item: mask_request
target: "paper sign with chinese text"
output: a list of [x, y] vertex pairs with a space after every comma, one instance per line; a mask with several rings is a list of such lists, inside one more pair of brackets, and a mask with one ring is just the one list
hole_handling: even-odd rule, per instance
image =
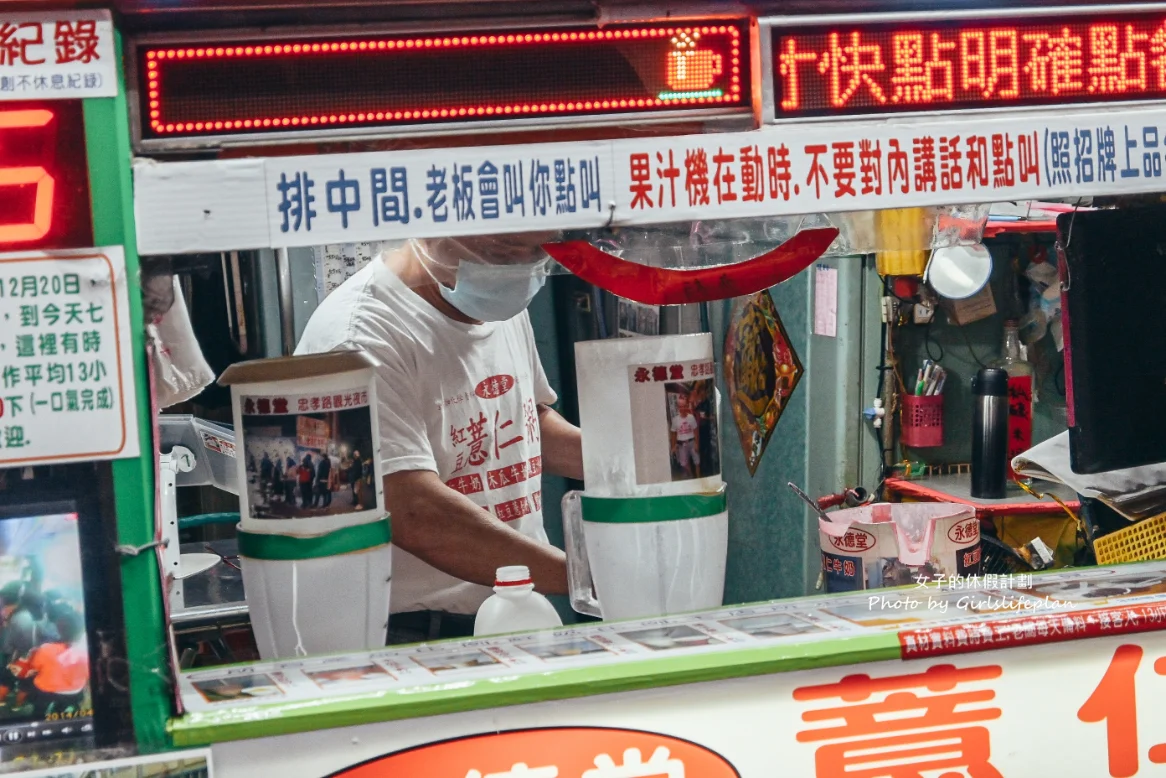
[[0, 467], [133, 457], [139, 454], [137, 411], [125, 260], [121, 246], [89, 250], [0, 255]]
[[46, 13], [24, 14], [6, 14], [0, 17], [0, 101], [20, 100], [67, 99], [116, 96], [118, 90], [117, 62], [115, 58], [114, 31], [110, 13], [106, 11], [73, 11], [59, 10]]

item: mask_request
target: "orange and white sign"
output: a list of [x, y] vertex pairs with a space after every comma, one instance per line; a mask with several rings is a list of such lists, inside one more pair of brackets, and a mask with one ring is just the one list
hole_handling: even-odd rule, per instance
[[1023, 778], [1036, 775], [1064, 778], [1131, 778], [1164, 774], [1166, 750], [1166, 633], [1154, 632], [984, 652], [962, 656], [876, 663], [769, 675], [502, 708], [216, 745], [214, 749], [217, 773], [225, 778], [250, 776], [260, 759], [269, 773], [284, 778], [370, 778], [383, 775], [423, 775], [433, 778], [756, 778], [779, 775], [803, 778]]
[[137, 457], [139, 444], [126, 270], [123, 248], [119, 246], [84, 250], [0, 255], [0, 467]]

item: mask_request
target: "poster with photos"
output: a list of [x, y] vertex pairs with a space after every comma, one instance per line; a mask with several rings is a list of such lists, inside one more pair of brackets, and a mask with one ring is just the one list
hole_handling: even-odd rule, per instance
[[655, 336], [660, 334], [660, 306], [646, 305], [619, 297], [617, 305], [618, 312], [618, 331], [619, 337]]
[[259, 396], [244, 395], [240, 398], [245, 464], [247, 478], [246, 497], [249, 517], [260, 519], [299, 519], [362, 513], [379, 509], [374, 471], [372, 414], [367, 387], [355, 386], [345, 391], [323, 391], [301, 395]]
[[713, 361], [698, 362], [628, 366], [629, 371], [636, 481], [640, 485], [688, 481], [718, 477], [721, 471], [715, 373]]

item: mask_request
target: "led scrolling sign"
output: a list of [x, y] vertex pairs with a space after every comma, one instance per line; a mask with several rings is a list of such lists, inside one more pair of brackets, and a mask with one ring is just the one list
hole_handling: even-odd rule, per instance
[[411, 36], [370, 36], [355, 38], [276, 38], [192, 44], [142, 44], [137, 49], [142, 140], [153, 141], [233, 135], [277, 134], [308, 130], [336, 130], [613, 114], [661, 114], [698, 109], [750, 109], [751, 97], [747, 23], [723, 22], [692, 24], [656, 24]]
[[907, 112], [1055, 104], [1160, 99], [1166, 96], [1166, 14], [1117, 14], [1102, 12], [1081, 15], [1003, 20], [976, 19], [935, 22], [866, 23], [772, 28], [772, 54], [776, 118]]

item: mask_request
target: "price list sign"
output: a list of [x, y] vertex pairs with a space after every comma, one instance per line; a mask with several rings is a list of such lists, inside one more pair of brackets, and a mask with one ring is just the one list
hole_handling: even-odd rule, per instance
[[124, 254], [120, 247], [75, 251], [0, 255], [0, 467], [133, 457], [139, 453]]

